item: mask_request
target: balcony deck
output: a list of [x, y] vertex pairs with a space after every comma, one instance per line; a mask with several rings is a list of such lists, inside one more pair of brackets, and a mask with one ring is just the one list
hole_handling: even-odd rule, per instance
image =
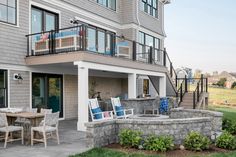
[[137, 61], [133, 61], [129, 59], [122, 58], [105, 55], [94, 53], [83, 51], [76, 51], [78, 52], [64, 53], [47, 55], [35, 56], [26, 57], [26, 64], [29, 65], [37, 65], [56, 64], [71, 63], [75, 62], [80, 61], [95, 63], [108, 65], [113, 66], [117, 66], [122, 67], [135, 69], [152, 71], [165, 73], [169, 71], [167, 69], [165, 66], [153, 64], [148, 64], [143, 62]]

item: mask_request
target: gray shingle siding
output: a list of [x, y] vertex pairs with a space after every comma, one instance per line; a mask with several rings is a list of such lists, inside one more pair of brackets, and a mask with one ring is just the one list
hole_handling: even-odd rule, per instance
[[[138, 0], [117, 0], [117, 9], [118, 10], [114, 11], [96, 3], [96, 0], [58, 0], [58, 2], [62, 2], [66, 5], [70, 4], [68, 5], [75, 7], [80, 10], [86, 11], [97, 16], [106, 19], [109, 23], [113, 23], [116, 25], [111, 25], [107, 23], [95, 18], [82, 15], [77, 12], [48, 2], [46, 2], [51, 0], [18, 0], [19, 2], [18, 10], [19, 14], [18, 26], [13, 26], [4, 24], [0, 22], [0, 64], [14, 65], [16, 67], [20, 65], [26, 66], [25, 62], [25, 58], [27, 53], [27, 38], [24, 36], [30, 33], [30, 10], [29, 6], [30, 1], [47, 6], [56, 10], [60, 11], [60, 18], [61, 28], [72, 26], [70, 23], [70, 19], [76, 16], [93, 23], [104, 27], [116, 31], [117, 35], [123, 34], [126, 38], [133, 40], [137, 40], [137, 32], [136, 28], [129, 28], [130, 24], [138, 25], [137, 14], [137, 6]], [[30, 104], [30, 70], [20, 71], [10, 70], [9, 78], [10, 82], [9, 81], [10, 103], [11, 107], [22, 107]], [[163, 4], [159, 2], [159, 19], [156, 19], [139, 10], [138, 12], [140, 22], [140, 26], [147, 29], [152, 32], [159, 34], [163, 36], [164, 34], [162, 26], [163, 21], [162, 17], [163, 11]], [[12, 79], [14, 73], [20, 73], [23, 77], [23, 83], [19, 84]], [[45, 66], [41, 66], [42, 72], [48, 67]], [[161, 48], [163, 48], [164, 42], [162, 39], [161, 44]], [[123, 29], [118, 26], [125, 26], [127, 27]], [[141, 84], [137, 87], [141, 90]]]
[[[25, 61], [24, 59], [26, 55], [27, 45], [27, 40], [25, 35], [29, 33], [30, 28], [29, 27], [29, 13], [30, 15], [29, 6], [29, 0], [20, 0], [18, 10], [19, 8], [19, 27], [11, 26], [0, 23], [0, 63], [25, 65]], [[137, 24], [137, 20], [136, 13], [137, 6], [136, 5], [138, 2], [134, 0], [117, 0], [117, 10], [113, 11], [101, 5], [96, 3], [96, 0], [57, 0], [65, 3], [70, 5], [73, 4], [77, 7], [81, 9], [100, 16], [116, 23], [120, 25], [123, 24]], [[96, 19], [83, 16], [69, 10], [48, 3], [42, 0], [35, 0], [32, 2], [36, 2], [50, 7], [60, 11], [61, 13], [61, 28], [71, 26], [70, 19], [76, 16], [111, 29], [116, 30], [118, 35], [125, 34], [129, 39], [135, 40], [137, 34], [135, 29], [131, 32], [129, 32], [132, 28], [124, 30], [111, 26]], [[158, 20], [152, 17], [141, 11], [139, 11], [139, 16], [140, 22], [142, 27], [146, 28], [156, 33], [163, 35], [162, 20], [162, 8], [163, 3], [159, 2], [159, 18]]]

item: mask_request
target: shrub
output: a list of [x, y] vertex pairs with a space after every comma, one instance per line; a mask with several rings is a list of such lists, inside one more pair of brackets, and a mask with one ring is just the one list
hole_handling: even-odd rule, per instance
[[205, 136], [204, 136], [197, 132], [192, 131], [192, 132], [189, 133], [186, 137], [184, 141], [184, 145], [186, 148], [186, 149], [194, 151], [200, 151], [208, 149], [210, 144], [210, 140]]
[[223, 119], [222, 129], [232, 134], [236, 134], [236, 122], [226, 118]]
[[120, 144], [123, 146], [127, 147], [131, 147], [138, 148], [138, 147], [140, 144], [142, 139], [141, 134], [142, 136], [142, 133], [138, 131], [134, 131], [129, 129], [125, 129], [121, 131], [119, 135]]
[[232, 150], [236, 149], [236, 139], [233, 135], [226, 131], [222, 133], [216, 140], [216, 146], [220, 148], [228, 149]]
[[144, 149], [149, 150], [156, 151], [160, 151], [164, 152], [168, 150], [170, 150], [174, 147], [173, 138], [169, 136], [162, 136], [150, 135], [144, 142]]

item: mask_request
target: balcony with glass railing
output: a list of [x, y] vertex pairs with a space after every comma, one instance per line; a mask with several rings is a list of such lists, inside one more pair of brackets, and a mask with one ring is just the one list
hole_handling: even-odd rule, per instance
[[151, 46], [145, 45], [138, 42], [134, 41], [128, 39], [123, 36], [117, 36], [115, 33], [90, 26], [83, 24], [81, 25], [44, 32], [37, 33], [26, 35], [27, 39], [27, 57], [33, 57], [51, 55], [55, 55], [64, 53], [76, 53], [83, 52], [96, 54], [100, 55], [109, 56], [116, 58], [120, 58], [136, 62], [144, 63], [153, 65], [157, 65], [167, 67], [170, 73], [171, 78], [175, 79], [176, 75], [171, 61], [168, 55], [165, 50], [158, 49]]

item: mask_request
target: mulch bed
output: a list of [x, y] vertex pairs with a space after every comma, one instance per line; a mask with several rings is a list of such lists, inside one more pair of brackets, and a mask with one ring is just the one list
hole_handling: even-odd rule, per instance
[[183, 157], [200, 156], [204, 156], [217, 153], [226, 153], [231, 151], [215, 147], [214, 145], [211, 145], [209, 150], [198, 152], [191, 151], [185, 150], [181, 150], [180, 151], [179, 146], [175, 146], [177, 147], [173, 150], [172, 150], [165, 152], [158, 152], [152, 151], [140, 150], [132, 148], [125, 148], [118, 144], [111, 144], [111, 145], [104, 147], [110, 149], [127, 153], [141, 153], [149, 155], [160, 155], [168, 157]]

